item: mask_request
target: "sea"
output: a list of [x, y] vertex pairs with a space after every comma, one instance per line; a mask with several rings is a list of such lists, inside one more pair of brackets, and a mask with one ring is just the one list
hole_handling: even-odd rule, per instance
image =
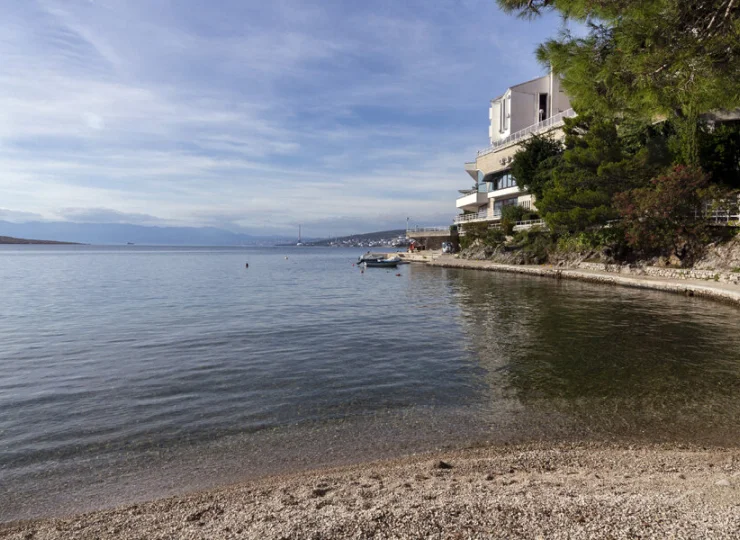
[[0, 246], [0, 521], [62, 515], [231, 484], [270, 475], [481, 445], [560, 441], [675, 442], [708, 445], [740, 443], [740, 312], [732, 305], [658, 292], [510, 274], [406, 264], [395, 269], [361, 268], [355, 263], [365, 249], [298, 247], [249, 248], [53, 246]]

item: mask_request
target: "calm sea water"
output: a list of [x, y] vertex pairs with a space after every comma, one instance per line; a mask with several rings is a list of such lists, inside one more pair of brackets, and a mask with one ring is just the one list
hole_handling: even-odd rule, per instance
[[660, 293], [512, 275], [406, 265], [395, 271], [368, 269], [363, 273], [352, 264], [363, 250], [303, 248], [237, 249], [56, 246], [0, 247], [0, 521], [84, 510], [228, 483], [266, 474], [480, 443], [556, 439], [675, 440], [719, 444], [740, 442], [740, 311], [728, 305]]

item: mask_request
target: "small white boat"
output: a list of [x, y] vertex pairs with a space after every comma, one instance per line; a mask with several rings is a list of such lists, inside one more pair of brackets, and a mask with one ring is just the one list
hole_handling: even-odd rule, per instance
[[395, 267], [403, 261], [398, 257], [387, 257], [383, 254], [373, 254], [369, 252], [358, 259], [358, 264], [368, 267], [381, 267], [390, 268]]

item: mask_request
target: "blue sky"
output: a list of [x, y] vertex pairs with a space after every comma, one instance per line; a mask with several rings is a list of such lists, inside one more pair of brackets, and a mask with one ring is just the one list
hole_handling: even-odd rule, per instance
[[404, 227], [407, 215], [415, 225], [450, 224], [457, 191], [472, 183], [462, 167], [487, 143], [488, 101], [509, 86], [544, 73], [532, 56], [537, 43], [558, 31], [561, 23], [555, 16], [528, 22], [500, 13], [493, 0], [386, 0], [363, 2], [320, 0], [0, 0], [0, 219], [19, 221], [37, 219], [165, 225], [217, 226], [249, 233], [293, 233], [300, 222], [307, 237]]

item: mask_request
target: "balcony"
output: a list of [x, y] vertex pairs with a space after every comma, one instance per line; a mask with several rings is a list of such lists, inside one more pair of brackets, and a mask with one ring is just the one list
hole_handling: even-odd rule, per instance
[[572, 108], [557, 114], [538, 123], [516, 132], [486, 148], [477, 152], [479, 158], [494, 152], [502, 148], [522, 141], [534, 134], [543, 133], [562, 126], [564, 123], [565, 118], [571, 118], [576, 116], [575, 112]]
[[473, 162], [465, 162], [465, 170], [471, 177], [475, 182], [479, 182], [479, 172], [477, 168], [477, 164], [474, 160]]
[[512, 186], [491, 191], [487, 193], [487, 198], [499, 198], [508, 197], [514, 195], [518, 195], [524, 193], [524, 191], [516, 185]]
[[469, 190], [460, 190], [461, 196], [456, 201], [456, 208], [469, 211], [475, 211], [482, 206], [486, 205], [488, 196], [485, 191], [480, 191], [477, 189], [473, 189]]
[[481, 212], [465, 214], [458, 215], [453, 219], [454, 224], [461, 224], [472, 223], [476, 222], [489, 221], [493, 219], [493, 217], [489, 215], [487, 210]]

